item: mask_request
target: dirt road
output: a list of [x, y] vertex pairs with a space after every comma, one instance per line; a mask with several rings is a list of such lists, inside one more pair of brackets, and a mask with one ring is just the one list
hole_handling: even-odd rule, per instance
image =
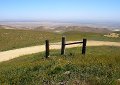
[[[45, 45], [38, 45], [40, 46], [35, 46], [22, 48], [18, 49], [12, 50], [1, 52], [0, 53], [0, 62], [9, 60], [15, 58], [19, 57], [19, 56], [31, 54], [45, 51]], [[115, 42], [101, 41], [88, 41], [87, 44], [87, 46], [120, 46], [120, 42]], [[50, 49], [60, 49], [61, 47], [61, 43], [59, 42], [57, 43], [53, 43], [50, 45]], [[81, 45], [69, 45], [71, 46], [66, 46], [66, 48], [70, 48], [79, 46]], [[68, 41], [71, 42], [73, 41]]]

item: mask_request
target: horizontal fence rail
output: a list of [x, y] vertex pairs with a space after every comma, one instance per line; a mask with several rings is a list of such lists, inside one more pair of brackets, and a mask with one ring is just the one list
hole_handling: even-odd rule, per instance
[[64, 45], [70, 45], [75, 44], [84, 43], [82, 42], [74, 42], [72, 43], [68, 43]]

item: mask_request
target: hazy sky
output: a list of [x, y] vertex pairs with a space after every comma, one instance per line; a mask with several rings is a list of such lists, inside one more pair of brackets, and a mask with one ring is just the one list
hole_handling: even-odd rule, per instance
[[62, 20], [75, 21], [83, 20], [97, 21], [95, 20], [102, 21], [120, 21], [120, 0], [0, 0], [0, 21], [9, 20]]

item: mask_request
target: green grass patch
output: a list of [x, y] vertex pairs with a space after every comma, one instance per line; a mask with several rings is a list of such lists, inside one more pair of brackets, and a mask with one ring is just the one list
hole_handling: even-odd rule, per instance
[[102, 47], [88, 47], [87, 49], [87, 53], [85, 56], [81, 54], [81, 48], [76, 48], [66, 49], [66, 54], [62, 56], [60, 54], [60, 50], [55, 50], [51, 51], [51, 54], [49, 59], [45, 59], [44, 56], [44, 52], [31, 55], [24, 56], [8, 61], [0, 63], [0, 84], [3, 85], [47, 85], [56, 85], [62, 82], [69, 84], [67, 85], [72, 85], [76, 83], [78, 83], [84, 85], [116, 85], [116, 80], [119, 79], [120, 79], [120, 47], [104, 46]]

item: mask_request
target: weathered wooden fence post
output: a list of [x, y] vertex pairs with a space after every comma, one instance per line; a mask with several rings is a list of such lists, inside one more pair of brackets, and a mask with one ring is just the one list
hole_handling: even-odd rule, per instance
[[45, 58], [48, 58], [49, 56], [49, 40], [46, 40], [45, 43]]
[[61, 55], [64, 55], [65, 51], [65, 37], [62, 37], [62, 41], [61, 50]]
[[82, 54], [85, 54], [86, 52], [86, 47], [87, 39], [83, 39], [83, 43], [82, 50]]

